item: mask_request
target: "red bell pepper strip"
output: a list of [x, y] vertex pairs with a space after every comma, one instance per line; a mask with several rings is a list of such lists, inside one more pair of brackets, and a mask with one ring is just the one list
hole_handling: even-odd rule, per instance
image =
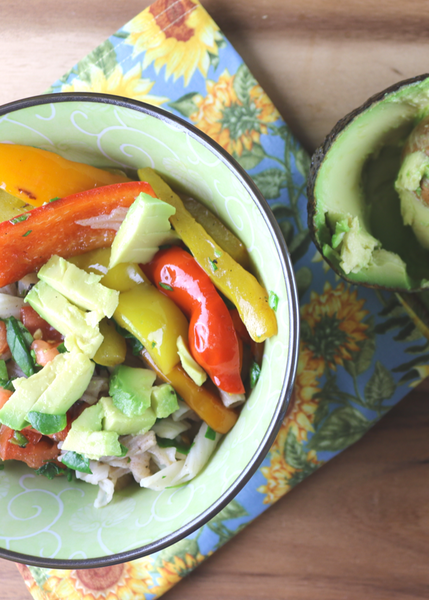
[[189, 341], [191, 353], [196, 362], [206, 371], [214, 383], [225, 392], [237, 394], [245, 392], [241, 377], [240, 347], [231, 316], [225, 304], [208, 276], [189, 253], [178, 247], [172, 247], [157, 253], [153, 260], [143, 267], [154, 284], [165, 294], [174, 301], [190, 320], [189, 331]]
[[7, 285], [40, 268], [54, 254], [66, 258], [99, 248], [110, 246], [117, 232], [100, 224], [100, 229], [81, 223], [96, 216], [111, 215], [114, 210], [120, 207], [129, 207], [141, 191], [156, 197], [150, 185], [145, 182], [126, 182], [96, 188], [52, 201], [11, 220], [0, 223], [0, 287]]

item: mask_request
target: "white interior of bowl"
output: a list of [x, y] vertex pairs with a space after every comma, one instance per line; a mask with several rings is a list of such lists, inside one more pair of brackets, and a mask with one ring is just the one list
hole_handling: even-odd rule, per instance
[[34, 474], [24, 466], [13, 462], [0, 472], [0, 549], [34, 557], [27, 561], [36, 565], [39, 558], [54, 561], [96, 559], [138, 549], [181, 530], [208, 510], [230, 489], [252, 461], [283, 401], [281, 389], [290, 376], [291, 357], [297, 348], [290, 347], [290, 293], [285, 278], [281, 255], [272, 237], [268, 224], [246, 188], [224, 161], [182, 127], [127, 107], [82, 101], [78, 102], [59, 102], [25, 108], [0, 117], [0, 141], [26, 144], [57, 152], [68, 158], [96, 165], [134, 169], [151, 166], [203, 201], [238, 235], [248, 248], [258, 276], [268, 290], [274, 291], [280, 297], [277, 312], [279, 334], [266, 342], [261, 377], [243, 409], [237, 425], [223, 440], [206, 469], [185, 487], [155, 493], [132, 485], [115, 494], [113, 502], [105, 508], [95, 509], [93, 504], [98, 488], [82, 482], [68, 482], [65, 477], [51, 481]]

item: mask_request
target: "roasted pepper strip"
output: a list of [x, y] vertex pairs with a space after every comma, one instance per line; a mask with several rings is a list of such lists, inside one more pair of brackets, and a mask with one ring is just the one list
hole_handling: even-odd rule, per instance
[[118, 306], [113, 316], [115, 321], [139, 340], [149, 353], [153, 360], [164, 373], [168, 374], [180, 360], [177, 350], [177, 338], [181, 336], [187, 339], [188, 325], [186, 318], [174, 302], [162, 294], [151, 284], [142, 283], [125, 292], [120, 293]]
[[250, 335], [254, 341], [261, 342], [277, 333], [277, 323], [275, 313], [269, 305], [267, 292], [259, 283], [253, 275], [244, 269], [223, 250], [185, 208], [182, 201], [161, 178], [150, 167], [138, 170], [139, 178], [150, 183], [158, 198], [170, 204], [176, 208], [176, 213], [169, 218], [179, 236], [190, 250], [199, 264], [209, 276], [217, 288], [235, 305]]
[[246, 248], [242, 242], [203, 204], [195, 199], [186, 197], [182, 199], [186, 209], [194, 218], [216, 242], [220, 247], [224, 250], [238, 263], [245, 269], [250, 269], [250, 259]]
[[125, 175], [114, 173], [93, 167], [89, 165], [68, 160], [53, 152], [22, 145], [0, 144], [0, 187], [9, 193], [25, 202], [34, 206], [40, 206], [54, 198], [67, 196], [96, 187], [129, 181]]
[[94, 249], [111, 245], [116, 232], [100, 223], [97, 229], [86, 220], [101, 216], [109, 217], [119, 207], [129, 207], [140, 192], [155, 195], [150, 185], [144, 182], [128, 182], [98, 188], [59, 199], [25, 213], [25, 219], [8, 221], [0, 223], [0, 288], [18, 280], [41, 267], [54, 254], [67, 258]]
[[206, 371], [216, 386], [228, 393], [235, 394], [245, 393], [240, 374], [241, 368], [239, 343], [232, 319], [227, 307], [209, 278], [190, 254], [180, 247], [172, 247], [157, 253], [152, 261], [144, 266], [145, 271], [159, 290], [175, 302], [190, 320], [188, 337], [191, 353], [196, 362]]
[[142, 359], [156, 372], [157, 376], [165, 382], [170, 383], [190, 408], [214, 430], [219, 433], [224, 434], [231, 430], [235, 424], [239, 415], [235, 410], [225, 407], [219, 398], [209, 390], [202, 386], [198, 386], [185, 372], [181, 366], [177, 365], [166, 375], [160, 370], [151, 358], [147, 351], [142, 351]]

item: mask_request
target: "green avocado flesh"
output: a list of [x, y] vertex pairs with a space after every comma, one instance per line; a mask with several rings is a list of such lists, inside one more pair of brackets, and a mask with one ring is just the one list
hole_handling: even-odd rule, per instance
[[404, 200], [401, 192], [402, 204], [395, 185], [401, 165], [402, 150], [409, 135], [416, 125], [429, 110], [429, 77], [397, 85], [395, 89], [373, 99], [339, 124], [328, 137], [321, 163], [309, 180], [309, 224], [316, 245], [335, 270], [349, 281], [391, 289], [404, 290], [416, 290], [429, 287], [429, 250], [420, 241], [427, 227], [429, 244], [429, 209], [422, 204], [418, 217], [418, 240], [412, 226], [404, 224]]

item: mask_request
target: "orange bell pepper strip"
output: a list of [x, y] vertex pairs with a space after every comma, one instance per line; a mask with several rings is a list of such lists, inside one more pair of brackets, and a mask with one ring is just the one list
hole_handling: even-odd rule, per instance
[[177, 364], [166, 376], [157, 366], [146, 350], [143, 350], [141, 355], [144, 361], [148, 365], [153, 369], [159, 378], [165, 382], [170, 384], [185, 402], [205, 423], [215, 431], [219, 433], [224, 434], [231, 430], [238, 419], [239, 414], [236, 410], [225, 407], [221, 400], [212, 392], [204, 386], [199, 386], [189, 377], [181, 366]]
[[12, 195], [33, 206], [40, 206], [54, 198], [67, 196], [101, 186], [130, 181], [124, 174], [111, 172], [82, 163], [68, 160], [56, 153], [28, 146], [2, 143], [0, 147], [0, 187]]
[[245, 392], [241, 377], [240, 349], [235, 327], [227, 307], [208, 276], [189, 253], [179, 247], [172, 247], [158, 252], [150, 263], [142, 267], [159, 290], [169, 298], [183, 311], [190, 321], [188, 336], [191, 353], [194, 359], [208, 374], [217, 387], [228, 393], [241, 394]]
[[153, 190], [147, 182], [127, 182], [92, 189], [88, 191], [62, 198], [36, 208], [14, 219], [0, 223], [0, 288], [18, 280], [41, 267], [54, 254], [67, 258], [95, 249], [110, 246], [116, 233], [115, 229], [108, 228], [105, 223], [100, 223], [96, 229], [93, 224], [84, 223], [89, 219], [100, 216], [108, 217], [117, 209], [121, 207], [128, 208], [141, 191], [155, 197]]

